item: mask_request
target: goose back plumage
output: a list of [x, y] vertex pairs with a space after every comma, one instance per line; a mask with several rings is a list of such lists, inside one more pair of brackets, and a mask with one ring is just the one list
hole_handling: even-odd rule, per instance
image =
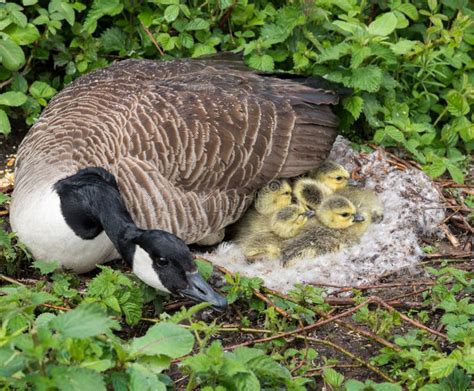
[[143, 228], [159, 228], [174, 233], [190, 244], [236, 221], [251, 203], [255, 191], [274, 178], [301, 175], [326, 158], [336, 135], [337, 119], [329, 107], [339, 102], [336, 92], [316, 87], [311, 79], [288, 79], [255, 74], [238, 61], [217, 59], [164, 61], [126, 60], [79, 78], [55, 97], [29, 132], [19, 148], [16, 169], [16, 184], [12, 209], [21, 207], [33, 190], [45, 186], [51, 186], [58, 180], [75, 173], [82, 168], [92, 166], [103, 167], [115, 176], [125, 203], [136, 223]]

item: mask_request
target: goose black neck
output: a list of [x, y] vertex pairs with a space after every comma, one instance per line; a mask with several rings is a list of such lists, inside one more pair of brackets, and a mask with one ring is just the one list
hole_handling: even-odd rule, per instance
[[95, 167], [79, 170], [76, 174], [61, 180], [53, 186], [60, 198], [61, 210], [66, 222], [76, 235], [85, 240], [92, 240], [104, 231], [124, 260], [131, 264], [135, 247], [131, 240], [139, 235], [141, 231], [135, 224], [124, 204], [116, 181], [113, 175], [104, 169]]

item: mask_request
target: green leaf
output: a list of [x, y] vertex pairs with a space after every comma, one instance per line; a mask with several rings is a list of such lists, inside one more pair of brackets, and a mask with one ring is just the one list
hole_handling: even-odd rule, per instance
[[39, 270], [42, 275], [45, 275], [50, 274], [59, 268], [59, 262], [55, 261], [53, 262], [49, 262], [37, 260], [35, 261], [34, 261], [32, 265]]
[[361, 97], [357, 96], [351, 96], [353, 97], [346, 98], [342, 101], [343, 105], [343, 106], [346, 110], [350, 112], [354, 119], [357, 120], [361, 114], [364, 102], [364, 101]]
[[416, 6], [410, 3], [404, 3], [400, 5], [395, 9], [403, 13], [411, 19], [415, 21], [418, 20], [418, 12]]
[[352, 49], [351, 65], [350, 63], [351, 68], [356, 68], [360, 66], [365, 59], [371, 55], [372, 55], [372, 50], [368, 47], [361, 47], [354, 46]]
[[47, 99], [52, 97], [52, 96], [56, 94], [57, 91], [47, 83], [40, 81], [34, 81], [30, 86], [29, 90], [32, 96], [36, 98], [36, 99], [43, 98]]
[[447, 107], [449, 112], [455, 117], [459, 117], [465, 115], [469, 112], [469, 105], [465, 97], [455, 90], [452, 90], [448, 92], [446, 99], [448, 103]]
[[110, 27], [102, 33], [101, 38], [102, 48], [105, 53], [117, 52], [121, 52], [125, 50], [125, 44], [127, 37], [125, 33], [120, 28], [116, 27]]
[[193, 335], [187, 330], [177, 325], [170, 323], [159, 323], [148, 330], [145, 336], [133, 339], [129, 349], [132, 355], [155, 355], [162, 354], [172, 358], [177, 358], [186, 355], [192, 350], [194, 343]]
[[394, 140], [402, 144], [406, 142], [405, 136], [404, 135], [400, 130], [393, 126], [390, 125], [385, 127], [385, 133]]
[[209, 29], [209, 22], [201, 18], [196, 18], [192, 20], [185, 26], [185, 30], [187, 31], [200, 30], [205, 30]]
[[443, 358], [434, 362], [429, 365], [429, 374], [431, 379], [440, 379], [449, 376], [456, 366], [457, 362], [456, 360], [447, 358]]
[[120, 0], [94, 0], [83, 25], [82, 31], [90, 35], [96, 30], [97, 26], [97, 21], [102, 17], [106, 15], [113, 16], [119, 14], [123, 9], [123, 5]]
[[11, 126], [7, 115], [5, 111], [1, 109], [0, 110], [0, 134], [8, 135], [11, 131]]
[[12, 40], [4, 37], [4, 38], [0, 40], [0, 60], [5, 68], [11, 71], [15, 71], [21, 68], [25, 63], [25, 58], [24, 53], [21, 47]]
[[384, 36], [388, 35], [394, 31], [397, 25], [397, 18], [393, 12], [389, 12], [379, 16], [370, 24], [368, 28], [368, 32], [373, 35]]
[[179, 35], [179, 44], [188, 49], [192, 48], [194, 44], [194, 40], [192, 36], [188, 33], [184, 32]]
[[333, 369], [331, 368], [325, 368], [323, 371], [323, 378], [325, 382], [332, 386], [336, 387], [340, 387], [344, 381], [344, 376]]
[[10, 12], [10, 20], [21, 28], [23, 28], [27, 26], [28, 20], [25, 14], [20, 11], [16, 10]]
[[394, 44], [389, 44], [391, 49], [395, 54], [399, 55], [403, 55], [410, 52], [412, 50], [418, 45], [418, 42], [404, 39], [400, 39], [399, 41]]
[[2, 94], [0, 94], [0, 105], [3, 105], [17, 107], [22, 105], [26, 102], [27, 98], [27, 96], [21, 92], [11, 91], [9, 91]]
[[351, 379], [352, 380], [348, 380], [344, 385], [344, 391], [363, 391], [366, 389], [364, 383], [361, 382], [357, 380]]
[[137, 363], [133, 363], [127, 371], [130, 375], [129, 390], [132, 391], [166, 391], [166, 385], [159, 380], [157, 374], [150, 371], [145, 367]]
[[192, 55], [193, 58], [216, 53], [217, 51], [214, 47], [207, 45], [199, 43], [194, 46], [194, 47]]
[[381, 69], [373, 65], [370, 65], [365, 67], [361, 67], [353, 70], [353, 72], [350, 83], [352, 87], [369, 92], [375, 92], [379, 90], [381, 84], [382, 78], [382, 74]]
[[85, 368], [69, 366], [55, 366], [49, 368], [51, 379], [54, 385], [61, 391], [105, 391], [106, 389], [103, 376], [98, 372]]
[[201, 275], [206, 281], [211, 277], [213, 270], [213, 265], [209, 262], [205, 260], [199, 258], [194, 260], [198, 268], [198, 270]]
[[110, 319], [100, 305], [96, 303], [89, 303], [83, 302], [73, 310], [59, 315], [51, 322], [51, 326], [66, 337], [79, 338], [91, 337], [109, 332], [112, 328], [116, 329], [120, 328], [118, 324], [115, 320]]
[[248, 65], [253, 68], [262, 71], [269, 71], [269, 72], [274, 70], [274, 61], [272, 57], [268, 55], [262, 55], [252, 54], [248, 59]]
[[452, 178], [456, 183], [460, 184], [464, 184], [464, 175], [461, 169], [457, 166], [453, 164], [448, 162], [447, 167], [448, 170]]
[[170, 5], [165, 9], [164, 16], [165, 20], [170, 23], [177, 19], [178, 15], [179, 15], [180, 9], [179, 5], [178, 5], [172, 4], [174, 5]]
[[330, 46], [329, 48], [325, 49], [319, 54], [318, 59], [318, 63], [322, 63], [333, 60], [337, 60], [347, 54], [351, 51], [351, 47], [349, 44], [345, 43], [341, 43], [334, 46]]
[[73, 8], [70, 4], [63, 0], [54, 0], [50, 1], [48, 6], [48, 10], [51, 14], [56, 13], [58, 14], [72, 26], [74, 25], [75, 19], [75, 13]]
[[8, 27], [5, 31], [10, 37], [13, 41], [19, 45], [27, 45], [32, 43], [39, 39], [40, 35], [39, 31], [33, 24], [29, 23], [23, 28], [16, 25], [12, 25]]
[[37, 0], [22, 0], [22, 4], [25, 6], [28, 6], [36, 4], [39, 1]]

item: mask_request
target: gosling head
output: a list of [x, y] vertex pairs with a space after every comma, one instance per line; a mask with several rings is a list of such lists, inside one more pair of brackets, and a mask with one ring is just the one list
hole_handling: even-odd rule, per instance
[[363, 222], [365, 221], [364, 217], [359, 213], [353, 203], [346, 198], [341, 196], [330, 196], [322, 202], [321, 206], [317, 209], [316, 214], [320, 222], [327, 227], [335, 229], [344, 229]]
[[301, 204], [308, 209], [316, 210], [322, 202], [325, 197], [329, 196], [332, 192], [327, 186], [322, 183], [310, 178], [300, 178], [294, 183], [293, 188], [293, 195], [297, 202]]
[[204, 279], [199, 274], [187, 245], [181, 239], [167, 232], [159, 230], [140, 230], [137, 236], [132, 239], [132, 243], [135, 245], [134, 249], [130, 247], [133, 271], [141, 280], [155, 289], [177, 295], [181, 295], [200, 302], [205, 301], [210, 303], [217, 309], [225, 309], [227, 305], [226, 299], [216, 293]]
[[318, 181], [322, 183], [327, 186], [330, 190], [334, 192], [341, 189], [346, 187], [348, 185], [355, 185], [356, 183], [350, 179], [350, 175], [348, 171], [341, 165], [331, 160], [327, 160], [307, 174], [309, 177]]
[[274, 213], [274, 212], [291, 204], [292, 200], [292, 189], [290, 183], [286, 180], [273, 180], [260, 190], [257, 194], [255, 202], [255, 208], [260, 214], [267, 215]]

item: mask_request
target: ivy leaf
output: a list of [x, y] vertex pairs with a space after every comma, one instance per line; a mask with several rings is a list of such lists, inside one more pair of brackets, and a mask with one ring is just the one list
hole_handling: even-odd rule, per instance
[[348, 111], [349, 111], [355, 120], [357, 120], [361, 114], [364, 102], [364, 101], [361, 97], [357, 96], [353, 96], [349, 98], [345, 98], [342, 103], [343, 103], [343, 107]]
[[193, 335], [187, 330], [177, 325], [170, 323], [160, 323], [148, 329], [148, 330], [144, 337], [134, 338], [129, 348], [131, 354], [138, 355], [157, 355], [162, 354], [172, 358], [177, 358], [186, 355], [192, 350], [194, 343]]
[[3, 105], [17, 107], [23, 105], [27, 100], [27, 96], [21, 92], [11, 91], [9, 91], [2, 94], [0, 94], [0, 105]]
[[0, 110], [0, 133], [6, 135], [8, 135], [11, 131], [11, 126], [7, 115], [5, 111], [1, 109]]
[[3, 37], [0, 41], [0, 60], [5, 68], [11, 71], [15, 71], [21, 68], [25, 63], [25, 58], [24, 53], [21, 47], [11, 39]]
[[457, 360], [447, 358], [443, 358], [434, 362], [430, 364], [429, 369], [429, 374], [431, 379], [440, 379], [449, 376], [456, 366], [457, 364]]
[[268, 55], [262, 55], [252, 54], [248, 59], [248, 65], [253, 68], [262, 71], [268, 71], [270, 72], [274, 70], [274, 61], [272, 57]]
[[165, 9], [164, 16], [165, 20], [169, 23], [172, 22], [177, 19], [178, 15], [179, 15], [180, 9], [179, 5], [173, 4], [174, 5], [170, 5]]
[[393, 12], [389, 12], [383, 14], [379, 16], [370, 24], [368, 28], [368, 32], [372, 35], [382, 36], [386, 36], [393, 32], [396, 27], [398, 22], [397, 18]]
[[77, 307], [75, 309], [57, 316], [50, 324], [53, 328], [66, 337], [79, 338], [83, 338], [90, 337], [106, 333], [113, 328], [118, 330], [119, 326], [118, 323], [107, 316], [101, 306], [96, 303], [89, 303], [83, 302]]
[[379, 90], [381, 84], [382, 78], [382, 74], [381, 69], [373, 65], [370, 65], [365, 67], [361, 67], [354, 70], [350, 82], [351, 86], [355, 88], [369, 92], [375, 92]]
[[447, 105], [448, 110], [453, 116], [458, 117], [465, 115], [469, 112], [469, 105], [465, 97], [457, 91], [452, 90], [447, 93], [446, 101], [448, 102], [448, 107]]

